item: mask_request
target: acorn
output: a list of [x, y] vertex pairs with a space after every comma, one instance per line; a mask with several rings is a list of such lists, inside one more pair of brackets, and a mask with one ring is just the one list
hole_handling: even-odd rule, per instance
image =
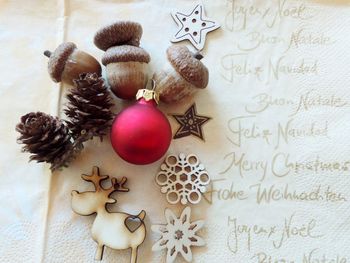
[[73, 86], [73, 80], [78, 79], [80, 74], [85, 73], [95, 73], [101, 76], [101, 67], [98, 61], [94, 57], [83, 51], [79, 50], [75, 44], [71, 42], [66, 42], [59, 45], [54, 52], [46, 50], [44, 53], [45, 56], [49, 57], [48, 66], [48, 71], [51, 77], [54, 82], [62, 82]]
[[112, 47], [107, 50], [102, 58], [102, 64], [106, 66], [107, 78], [109, 84], [113, 93], [120, 98], [130, 100], [135, 99], [136, 94], [139, 89], [142, 89], [146, 86], [148, 79], [147, 73], [148, 69], [148, 64], [150, 60], [149, 54], [143, 48], [127, 45], [119, 46]]
[[136, 94], [139, 89], [143, 89], [147, 85], [148, 79], [148, 64], [150, 60], [149, 54], [139, 46], [142, 33], [142, 28], [139, 23], [128, 21], [119, 21], [102, 28], [95, 34], [94, 41], [95, 45], [102, 50], [106, 51], [102, 58], [102, 64], [106, 66], [107, 80], [113, 93], [120, 98], [131, 100], [135, 99]]
[[199, 53], [192, 53], [186, 46], [174, 45], [168, 48], [166, 52], [167, 54], [167, 62], [161, 71], [155, 73], [153, 77], [157, 84], [157, 90], [159, 94], [160, 100], [166, 103], [176, 103], [192, 95], [200, 89], [206, 88], [209, 78], [209, 73], [207, 68], [200, 60], [204, 57]]

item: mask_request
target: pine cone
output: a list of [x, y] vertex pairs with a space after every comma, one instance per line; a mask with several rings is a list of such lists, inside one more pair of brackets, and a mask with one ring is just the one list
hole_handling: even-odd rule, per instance
[[41, 112], [31, 112], [21, 117], [21, 121], [18, 125], [17, 123], [16, 130], [21, 134], [17, 141], [19, 143], [24, 144], [22, 151], [31, 153], [30, 161], [34, 160], [38, 162], [44, 162], [52, 164], [50, 168], [52, 171], [67, 165], [72, 159], [74, 155], [73, 145], [71, 141], [71, 137], [68, 129], [66, 125], [56, 117], [51, 116]]
[[106, 134], [106, 130], [110, 127], [113, 115], [110, 109], [112, 106], [111, 99], [107, 88], [104, 82], [103, 78], [99, 77], [96, 73], [85, 73], [80, 75], [80, 79], [74, 80], [75, 88], [67, 96], [69, 102], [67, 107], [64, 111], [68, 118], [67, 125], [71, 132], [72, 136], [76, 141], [75, 145], [78, 149], [83, 147], [81, 143], [96, 136], [100, 137], [101, 141], [103, 136]]

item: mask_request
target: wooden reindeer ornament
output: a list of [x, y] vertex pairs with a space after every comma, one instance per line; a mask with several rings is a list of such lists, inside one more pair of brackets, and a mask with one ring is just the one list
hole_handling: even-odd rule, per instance
[[93, 223], [91, 232], [93, 240], [98, 243], [95, 260], [102, 260], [104, 247], [105, 246], [115, 249], [127, 249], [131, 248], [131, 263], [136, 263], [137, 259], [137, 248], [145, 241], [146, 231], [144, 220], [146, 214], [143, 209], [137, 216], [119, 212], [114, 213], [110, 212], [106, 209], [107, 204], [112, 204], [118, 201], [110, 197], [112, 193], [117, 191], [122, 192], [127, 192], [130, 190], [124, 186], [128, 178], [124, 177], [119, 181], [115, 178], [111, 178], [112, 187], [106, 189], [101, 186], [102, 181], [109, 179], [109, 175], [100, 175], [99, 168], [95, 166], [92, 171], [92, 175], [82, 175], [83, 180], [93, 183], [95, 187], [95, 191], [88, 191], [84, 192], [72, 191], [72, 208], [74, 212], [80, 215], [85, 216], [96, 214], [96, 217]]

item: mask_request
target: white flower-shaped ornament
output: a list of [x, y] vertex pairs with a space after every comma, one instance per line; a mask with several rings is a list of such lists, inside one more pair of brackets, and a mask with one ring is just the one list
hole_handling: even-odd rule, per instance
[[167, 249], [166, 263], [173, 263], [179, 252], [187, 262], [192, 262], [192, 255], [191, 246], [205, 246], [205, 241], [195, 233], [204, 226], [204, 221], [200, 220], [193, 222], [190, 221], [191, 211], [191, 207], [186, 207], [181, 214], [180, 218], [177, 218], [171, 210], [167, 208], [165, 211], [166, 225], [152, 225], [152, 231], [161, 234], [161, 238], [153, 245], [152, 250], [154, 251], [158, 251], [163, 249]]

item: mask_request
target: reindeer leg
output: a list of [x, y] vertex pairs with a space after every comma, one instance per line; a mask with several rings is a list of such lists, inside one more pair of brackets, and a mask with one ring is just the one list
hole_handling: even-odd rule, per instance
[[103, 256], [104, 246], [105, 245], [102, 245], [98, 244], [98, 245], [95, 256], [95, 260], [101, 261]]
[[130, 263], [136, 263], [137, 261], [137, 253], [138, 247], [132, 247], [131, 250], [132, 248], [131, 253], [131, 259]]

